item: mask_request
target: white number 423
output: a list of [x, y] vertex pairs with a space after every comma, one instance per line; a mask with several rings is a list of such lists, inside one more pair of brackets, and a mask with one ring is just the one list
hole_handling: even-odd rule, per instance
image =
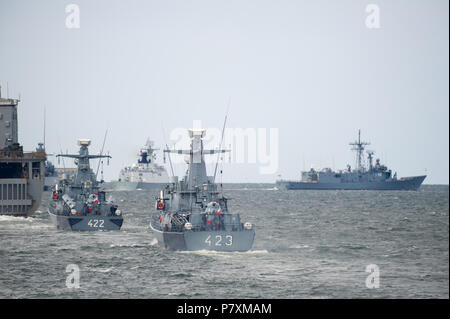
[[[214, 237], [215, 241], [214, 245], [217, 246], [222, 246], [222, 242], [223, 238], [222, 235], [217, 235], [215, 236]], [[232, 244], [232, 235], [226, 235], [224, 244], [227, 246], [231, 246]], [[212, 244], [211, 237], [209, 234], [205, 240], [205, 243], [209, 246], [213, 245]]]

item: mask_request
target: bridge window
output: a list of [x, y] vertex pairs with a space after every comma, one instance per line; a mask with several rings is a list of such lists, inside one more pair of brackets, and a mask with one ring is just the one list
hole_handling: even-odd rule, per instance
[[21, 178], [22, 172], [22, 170], [21, 163], [0, 163], [0, 178]]

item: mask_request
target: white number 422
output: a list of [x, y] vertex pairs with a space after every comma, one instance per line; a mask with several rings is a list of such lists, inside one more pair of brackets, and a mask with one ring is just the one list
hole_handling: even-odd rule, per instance
[[103, 228], [104, 226], [104, 220], [90, 219], [88, 223], [88, 226], [95, 228]]

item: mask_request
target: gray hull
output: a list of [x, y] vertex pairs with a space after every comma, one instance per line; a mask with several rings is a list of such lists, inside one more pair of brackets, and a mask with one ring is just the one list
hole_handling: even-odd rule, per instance
[[276, 184], [278, 188], [292, 190], [418, 190], [426, 176], [417, 176], [413, 177], [409, 177], [397, 180], [374, 182], [361, 182], [323, 183], [319, 182], [315, 183], [311, 182], [289, 181], [277, 181]]
[[114, 181], [110, 182], [103, 183], [103, 187], [107, 190], [118, 191], [130, 191], [140, 189], [145, 190], [160, 189], [164, 188], [167, 183], [155, 183], [133, 182], [123, 182]]
[[55, 215], [49, 211], [50, 218], [52, 221], [52, 223], [56, 225], [57, 229], [65, 230], [82, 231], [88, 231], [111, 230], [120, 230], [123, 222], [123, 218], [119, 217], [94, 215], [90, 216], [77, 216]]
[[254, 230], [232, 231], [221, 230], [215, 231], [195, 231], [173, 232], [160, 231], [154, 228], [150, 225], [155, 234], [159, 244], [163, 247], [170, 250], [181, 250], [188, 251], [205, 250], [229, 252], [237, 251], [240, 252], [244, 252], [250, 250], [253, 244], [255, 234]]

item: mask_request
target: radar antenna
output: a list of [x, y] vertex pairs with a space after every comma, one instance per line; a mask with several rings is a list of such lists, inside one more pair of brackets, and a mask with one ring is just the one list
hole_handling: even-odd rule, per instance
[[373, 169], [373, 156], [375, 152], [371, 150], [368, 150], [366, 151], [368, 155], [369, 166], [369, 170], [372, 171]]

